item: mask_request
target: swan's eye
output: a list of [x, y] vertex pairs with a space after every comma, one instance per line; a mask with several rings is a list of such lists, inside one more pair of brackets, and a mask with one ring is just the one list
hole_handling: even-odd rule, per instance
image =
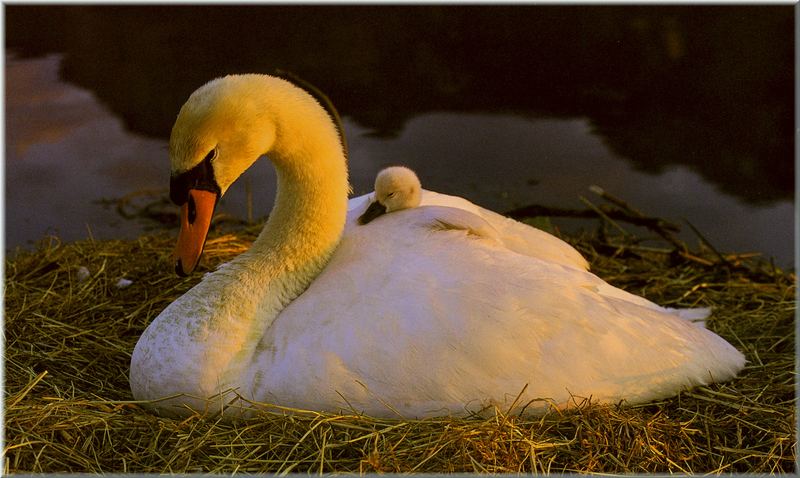
[[188, 208], [188, 220], [189, 224], [193, 224], [195, 222], [197, 213], [196, 206], [193, 196], [190, 193], [187, 206]]
[[170, 178], [170, 198], [174, 204], [181, 206], [187, 203], [188, 198], [192, 189], [213, 192], [220, 196], [221, 190], [215, 179], [213, 160], [218, 157], [218, 148], [216, 147], [208, 152], [202, 161], [190, 169], [177, 174], [172, 174]]
[[392, 192], [388, 194], [387, 197], [388, 198], [394, 197], [394, 196], [396, 192]]

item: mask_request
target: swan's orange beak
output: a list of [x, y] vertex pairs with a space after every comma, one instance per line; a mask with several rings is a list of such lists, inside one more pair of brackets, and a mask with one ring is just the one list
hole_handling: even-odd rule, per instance
[[216, 203], [218, 197], [216, 193], [204, 190], [189, 189], [188, 201], [181, 206], [181, 226], [177, 244], [174, 255], [176, 273], [180, 276], [185, 276], [194, 271], [202, 253]]

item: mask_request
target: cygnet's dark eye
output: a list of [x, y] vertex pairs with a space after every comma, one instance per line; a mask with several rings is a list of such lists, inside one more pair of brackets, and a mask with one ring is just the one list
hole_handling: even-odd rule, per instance
[[388, 194], [387, 197], [388, 198], [390, 198], [394, 196], [396, 192], [392, 192]]

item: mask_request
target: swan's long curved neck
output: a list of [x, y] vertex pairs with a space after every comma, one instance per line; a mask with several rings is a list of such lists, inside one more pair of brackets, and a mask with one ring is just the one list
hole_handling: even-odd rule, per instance
[[[284, 167], [281, 160], [275, 161], [278, 181], [276, 200], [266, 225], [248, 251], [242, 254], [225, 266], [225, 275], [231, 283], [238, 284], [257, 283], [259, 287], [251, 288], [248, 292], [253, 297], [260, 294], [260, 310], [277, 308], [276, 314], [307, 287], [325, 265], [340, 240], [346, 218], [348, 185], [343, 159], [339, 159], [340, 167], [330, 163], [327, 167], [301, 169]], [[320, 164], [318, 159], [312, 163]]]
[[271, 148], [266, 153], [276, 168], [278, 181], [275, 205], [263, 230], [249, 250], [206, 277], [191, 290], [167, 307], [146, 330], [134, 351], [131, 370], [131, 386], [138, 399], [155, 399], [175, 392], [207, 397], [242, 385], [256, 350], [266, 331], [283, 309], [307, 288], [324, 267], [340, 240], [346, 219], [349, 187], [345, 157], [338, 134], [325, 112], [312, 100], [288, 91], [290, 102], [275, 101], [265, 115], [270, 121], [267, 134], [275, 136]]
[[276, 168], [278, 182], [275, 204], [264, 228], [249, 250], [225, 265], [221, 270], [207, 278], [208, 282], [215, 283], [217, 289], [227, 291], [220, 304], [219, 315], [208, 319], [222, 322], [219, 327], [212, 327], [221, 335], [212, 341], [224, 345], [230, 356], [211, 356], [215, 363], [208, 364], [200, 370], [215, 371], [228, 370], [221, 375], [228, 377], [224, 386], [237, 386], [237, 380], [244, 376], [262, 336], [282, 310], [295, 298], [303, 292], [323, 269], [340, 240], [346, 218], [348, 189], [346, 162], [336, 133], [328, 124], [323, 135], [310, 137], [304, 134], [302, 147], [278, 143], [269, 155]]

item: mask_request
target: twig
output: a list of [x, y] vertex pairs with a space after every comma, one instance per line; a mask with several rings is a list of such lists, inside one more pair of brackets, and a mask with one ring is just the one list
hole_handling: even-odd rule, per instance
[[612, 219], [605, 213], [583, 196], [580, 196], [579, 199], [585, 204], [593, 210], [602, 218], [619, 230], [623, 235], [627, 236], [631, 236], [631, 234], [623, 228], [615, 221]]
[[628, 203], [612, 195], [599, 186], [595, 185], [591, 185], [588, 189], [592, 192], [598, 195], [602, 198], [623, 209], [630, 212], [636, 217], [645, 217], [643, 213], [629, 205]]
[[691, 222], [684, 218], [683, 219], [686, 223], [698, 237], [715, 255], [721, 263], [728, 267], [732, 267], [731, 266], [730, 262], [709, 242]]
[[[678, 251], [684, 253], [688, 251], [688, 248], [682, 241], [678, 240], [672, 232], [679, 232], [680, 228], [676, 225], [662, 219], [657, 218], [652, 225], [647, 227], [655, 232], [672, 245]], [[593, 185], [589, 187], [591, 191], [607, 201], [621, 208], [626, 211], [634, 217], [638, 218], [642, 218], [646, 217], [643, 213], [633, 207], [623, 200], [612, 195], [599, 186]]]
[[10, 398], [9, 402], [6, 406], [7, 410], [13, 408], [36, 386], [48, 373], [46, 369], [24, 387], [16, 396]]
[[246, 208], [247, 225], [253, 225], [253, 211], [252, 190], [250, 178], [248, 176], [245, 181]]
[[[589, 209], [580, 210], [574, 209], [552, 207], [534, 204], [510, 210], [503, 213], [506, 216], [516, 219], [541, 216], [546, 217], [596, 218], [601, 216], [595, 210]], [[626, 222], [635, 226], [644, 227], [655, 231], [660, 227], [659, 223], [664, 221], [657, 218], [645, 217], [635, 217], [622, 211], [617, 209], [602, 211], [606, 216], [617, 221], [621, 221]], [[672, 224], [667, 227], [677, 227]]]
[[677, 253], [683, 258], [697, 263], [706, 266], [713, 266], [714, 264], [713, 262], [703, 258], [696, 256], [692, 254], [687, 251], [681, 251]]

